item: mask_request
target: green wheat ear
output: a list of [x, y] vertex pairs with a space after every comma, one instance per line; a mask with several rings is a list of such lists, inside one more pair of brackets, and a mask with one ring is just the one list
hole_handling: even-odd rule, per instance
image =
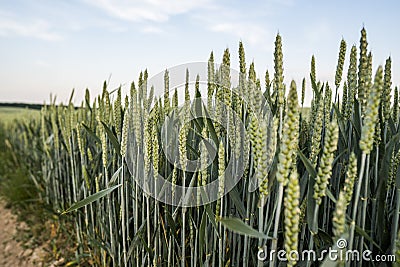
[[224, 143], [220, 142], [218, 150], [218, 170], [219, 186], [218, 191], [219, 197], [217, 201], [216, 210], [216, 215], [220, 217], [221, 205], [221, 199], [224, 193], [225, 189], [225, 148]]
[[[158, 174], [159, 168], [159, 151], [158, 132], [156, 117], [157, 119], [156, 115], [154, 118], [152, 118], [153, 121], [151, 129], [151, 138], [153, 142], [152, 143], [153, 165], [154, 175], [156, 179]], [[154, 107], [157, 108], [157, 106]]]
[[239, 65], [240, 73], [245, 73], [246, 71], [245, 53], [244, 47], [242, 41], [239, 42], [239, 47], [238, 51], [239, 55]]
[[283, 83], [284, 76], [283, 75], [283, 59], [282, 46], [282, 42], [281, 35], [277, 34], [275, 42], [274, 63], [274, 89], [276, 93], [277, 91], [277, 106], [279, 107], [283, 105], [285, 95]]
[[361, 31], [360, 46], [360, 54], [358, 72], [358, 83], [357, 85], [358, 99], [363, 111], [365, 107], [366, 101], [366, 99], [365, 94], [369, 92], [365, 91], [367, 90], [366, 85], [366, 81], [368, 69], [368, 61], [367, 48], [368, 44], [367, 39], [367, 34], [365, 29], [364, 27]]
[[154, 154], [153, 149], [153, 143], [152, 126], [153, 128], [152, 122], [152, 118], [148, 118], [145, 122], [144, 129], [144, 139], [145, 147], [144, 159], [145, 173], [146, 177], [149, 175], [150, 171], [151, 164], [153, 157]]
[[169, 89], [169, 74], [168, 70], [165, 70], [164, 77], [164, 114], [166, 114], [168, 115], [170, 110], [170, 106]]
[[296, 84], [292, 80], [288, 97], [288, 105], [283, 128], [283, 134], [280, 146], [280, 151], [278, 157], [278, 164], [276, 177], [278, 182], [286, 185], [290, 170], [293, 165], [293, 156], [297, 143], [298, 130], [299, 114], [298, 97], [297, 93]]
[[373, 144], [376, 124], [378, 120], [378, 112], [380, 100], [380, 92], [382, 92], [383, 86], [383, 71], [382, 66], [379, 66], [376, 73], [374, 83], [370, 92], [369, 95], [366, 112], [364, 120], [364, 124], [362, 128], [361, 139], [359, 144], [361, 149], [365, 154], [369, 154], [371, 152]]
[[78, 135], [76, 135], [78, 143], [78, 148], [81, 155], [83, 157], [85, 153], [84, 148], [84, 143], [81, 133], [81, 128], [82, 128], [81, 124], [78, 123], [76, 127], [76, 134]]
[[[213, 52], [211, 52], [208, 62], [208, 73], [207, 77], [208, 81], [207, 86], [208, 90], [207, 91], [207, 108], [210, 115], [214, 114], [213, 113], [213, 109], [212, 102], [215, 89], [215, 77], [214, 72], [215, 74], [214, 57]], [[185, 101], [187, 97], [188, 97], [190, 102], [190, 97], [188, 88], [189, 82], [189, 71], [187, 68], [186, 73], [185, 94]]]
[[349, 161], [349, 165], [346, 177], [343, 188], [339, 194], [332, 220], [333, 222], [333, 232], [336, 239], [340, 238], [344, 234], [346, 225], [346, 210], [352, 198], [354, 186], [355, 181], [357, 177], [357, 159], [354, 153], [351, 153]]
[[345, 58], [346, 50], [346, 42], [342, 39], [341, 41], [339, 54], [337, 66], [336, 71], [335, 80], [335, 84], [336, 88], [338, 88], [342, 79], [343, 69], [344, 62]]
[[323, 152], [320, 165], [318, 171], [314, 187], [314, 194], [313, 196], [317, 204], [320, 205], [322, 201], [322, 197], [326, 196], [326, 189], [330, 180], [332, 172], [332, 166], [336, 149], [337, 149], [338, 137], [338, 127], [336, 122], [332, 122], [328, 125], [324, 143]]
[[347, 111], [348, 109], [347, 104], [348, 106], [348, 90], [347, 85], [345, 82], [343, 86], [342, 102], [342, 106], [341, 111], [345, 119], [347, 120], [349, 119], [349, 115]]
[[356, 155], [352, 152], [349, 159], [349, 163], [348, 170], [347, 170], [345, 182], [343, 190], [345, 194], [346, 200], [346, 204], [348, 205], [351, 201], [353, 193], [354, 184], [357, 178], [357, 159]]
[[121, 109], [121, 103], [122, 99], [121, 94], [121, 88], [120, 86], [117, 93], [117, 97], [114, 103], [114, 107], [113, 116], [115, 128], [117, 134], [117, 138], [120, 138], [121, 136], [121, 123], [122, 118]]
[[174, 91], [172, 103], [172, 107], [173, 109], [177, 108], [179, 103], [178, 102], [178, 93], [176, 88]]
[[311, 66], [310, 75], [312, 79], [312, 80], [316, 82], [316, 66], [315, 57], [313, 54], [311, 60]]
[[391, 113], [390, 107], [391, 99], [391, 88], [392, 84], [391, 77], [391, 57], [390, 57], [386, 60], [384, 72], [384, 77], [383, 90], [381, 95], [381, 99], [382, 117], [383, 117], [385, 122], [389, 120]]
[[124, 157], [126, 156], [127, 146], [128, 133], [129, 125], [129, 121], [130, 121], [129, 117], [130, 114], [128, 110], [126, 110], [124, 114], [124, 117], [122, 129], [121, 149], [121, 156]]
[[355, 45], [353, 45], [351, 49], [350, 56], [350, 61], [348, 70], [347, 75], [347, 85], [348, 95], [347, 104], [347, 108], [345, 116], [346, 118], [350, 118], [352, 114], [353, 110], [355, 97], [357, 94], [357, 49]]
[[[291, 172], [286, 190], [286, 194], [284, 200], [284, 208], [285, 206], [284, 215], [284, 229], [285, 227], [284, 235], [284, 239], [285, 241], [284, 246], [288, 256], [291, 251], [298, 251], [298, 238], [300, 219], [300, 209], [299, 205], [300, 201], [300, 188], [298, 178], [297, 170], [295, 167]], [[295, 266], [297, 260], [289, 258], [288, 265], [286, 266]]]
[[399, 123], [398, 122], [399, 106], [399, 98], [398, 87], [396, 86], [394, 90], [394, 98], [392, 110], [392, 117], [395, 124]]

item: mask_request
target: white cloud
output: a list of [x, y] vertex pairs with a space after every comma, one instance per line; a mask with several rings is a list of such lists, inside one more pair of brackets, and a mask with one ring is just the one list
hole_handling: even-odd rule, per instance
[[[166, 23], [174, 16], [181, 15], [186, 15], [185, 19], [200, 22], [202, 27], [210, 31], [224, 33], [242, 40], [250, 44], [260, 44], [271, 41], [271, 35], [265, 25], [265, 11], [257, 18], [258, 10], [246, 4], [245, 11], [229, 6], [229, 2], [216, 2], [209, 0], [82, 0], [90, 5], [98, 8], [102, 10], [112, 17], [124, 21], [137, 23], [141, 26], [140, 31], [147, 33], [158, 34], [165, 32]], [[281, 5], [288, 6], [292, 5], [294, 0], [286, 0], [282, 3], [278, 0], [270, 0], [269, 5]]]
[[13, 16], [8, 16], [3, 13], [0, 19], [0, 36], [10, 36], [14, 35], [26, 37], [31, 37], [48, 41], [58, 41], [64, 39], [61, 35], [52, 31], [51, 27], [49, 23], [41, 19], [37, 19], [30, 21], [20, 19]]
[[230, 34], [246, 41], [252, 44], [258, 44], [265, 41], [268, 36], [266, 29], [262, 27], [256, 23], [251, 23], [236, 21], [238, 22], [233, 22], [219, 23], [211, 25], [210, 28], [213, 31], [218, 32], [222, 32]]
[[171, 16], [183, 14], [195, 9], [205, 7], [209, 0], [145, 0], [139, 1], [119, 0], [115, 1], [107, 0], [86, 0], [86, 2], [105, 11], [110, 15], [117, 18], [128, 21], [141, 22], [167, 22]]
[[211, 31], [229, 35], [242, 40], [247, 44], [256, 45], [270, 42], [273, 37], [266, 23], [265, 17], [261, 17], [256, 15], [251, 8], [245, 12], [225, 6], [216, 6], [214, 5], [207, 10], [207, 12], [199, 12], [193, 15], [193, 18], [199, 21], [207, 29]]
[[152, 26], [148, 25], [150, 26], [144, 26], [141, 30], [143, 31], [141, 32], [148, 33], [155, 33], [157, 34], [164, 33], [164, 29], [163, 31], [162, 29], [158, 27]]

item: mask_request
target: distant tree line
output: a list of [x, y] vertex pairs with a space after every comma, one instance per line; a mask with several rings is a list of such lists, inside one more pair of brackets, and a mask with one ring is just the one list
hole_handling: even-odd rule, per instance
[[20, 103], [0, 103], [0, 107], [8, 107], [23, 108], [27, 108], [31, 109], [40, 110], [43, 106], [43, 104], [38, 104]]

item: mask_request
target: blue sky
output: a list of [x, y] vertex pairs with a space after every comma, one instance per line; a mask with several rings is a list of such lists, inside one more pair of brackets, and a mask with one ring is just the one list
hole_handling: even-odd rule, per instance
[[0, 102], [29, 102], [42, 103], [49, 100], [51, 92], [60, 101], [67, 102], [71, 89], [75, 88], [76, 104], [81, 100], [85, 89], [90, 88], [92, 95], [101, 92], [102, 83], [111, 76], [111, 88], [126, 83], [125, 90], [132, 80], [137, 80], [139, 71], [147, 68], [151, 76], [169, 67], [184, 63], [207, 60], [210, 52], [214, 51], [217, 62], [221, 61], [223, 50], [228, 47], [231, 51], [232, 67], [236, 68], [238, 59], [237, 52], [239, 40], [244, 42], [248, 63], [254, 59], [259, 76], [262, 80], [266, 69], [273, 73], [273, 52], [275, 35], [279, 32], [283, 37], [284, 72], [286, 82], [294, 78], [299, 83], [303, 77], [309, 77], [310, 60], [312, 55], [316, 56], [318, 78], [324, 81], [333, 81], [340, 41], [343, 36], [348, 45], [346, 66], [351, 45], [359, 45], [360, 31], [363, 25], [367, 28], [369, 47], [373, 53], [374, 69], [385, 61], [388, 56], [392, 56], [393, 80], [395, 85], [400, 84], [400, 33], [397, 28], [400, 24], [398, 1], [322, 1], [270, 0], [260, 1], [156, 0], [133, 1], [123, 0], [40, 0], [34, 1], [22, 0], [6, 1], [0, 0]]

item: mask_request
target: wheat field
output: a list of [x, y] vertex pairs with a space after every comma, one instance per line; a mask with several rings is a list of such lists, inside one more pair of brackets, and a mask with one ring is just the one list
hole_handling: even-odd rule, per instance
[[[284, 84], [284, 59], [281, 35], [275, 36], [274, 69], [263, 73], [256, 73], [254, 63], [247, 65], [243, 43], [239, 44], [238, 55], [239, 65], [237, 86], [231, 83], [231, 51], [225, 50], [220, 64], [216, 64], [213, 52], [209, 56], [206, 82], [202, 85], [196, 73], [187, 72], [183, 94], [170, 87], [170, 73], [165, 70], [163, 96], [155, 95], [147, 70], [140, 73], [138, 81], [132, 82], [129, 94], [123, 97], [121, 88], [110, 90], [106, 81], [101, 95], [91, 97], [88, 89], [84, 101], [77, 107], [71, 102], [64, 104], [51, 104], [43, 107], [37, 120], [28, 120], [6, 125], [6, 140], [17, 154], [22, 155], [30, 169], [30, 178], [41, 193], [41, 198], [62, 218], [67, 218], [75, 230], [70, 245], [75, 248], [75, 264], [101, 266], [277, 266], [377, 266], [363, 259], [357, 261], [333, 260], [320, 252], [329, 248], [339, 250], [339, 254], [348, 251], [371, 251], [372, 255], [399, 255], [400, 167], [399, 94], [391, 79], [391, 57], [383, 65], [373, 69], [373, 58], [368, 46], [366, 29], [362, 29], [359, 46], [348, 47], [343, 39], [340, 43], [334, 84], [319, 80], [316, 68], [316, 58], [312, 56], [309, 74], [302, 80]], [[317, 258], [307, 260], [296, 257], [292, 252], [315, 251]], [[283, 262], [276, 254], [266, 260], [271, 251], [286, 251], [287, 261]], [[303, 106], [306, 93], [312, 94], [311, 108]], [[212, 194], [204, 188], [213, 181], [216, 186]], [[167, 156], [169, 149], [175, 153], [174, 161]], [[196, 80], [193, 85], [189, 83], [189, 77]], [[195, 188], [190, 193], [184, 188]], [[349, 67], [344, 71], [345, 61]]]

